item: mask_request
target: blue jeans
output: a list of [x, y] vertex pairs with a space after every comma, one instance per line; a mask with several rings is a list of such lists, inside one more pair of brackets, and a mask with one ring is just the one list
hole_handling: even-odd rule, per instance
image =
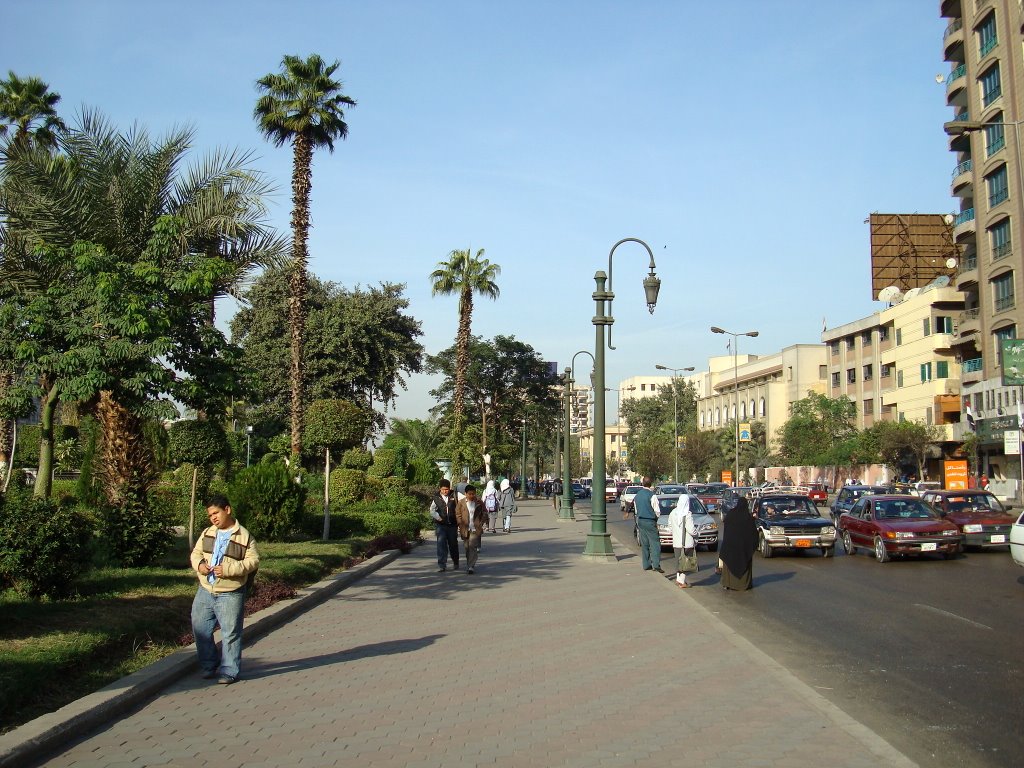
[[640, 536], [642, 566], [644, 570], [660, 568], [660, 557], [661, 547], [657, 524], [654, 519], [642, 518], [636, 518]]
[[458, 529], [457, 525], [447, 525], [435, 524], [435, 533], [437, 545], [437, 559], [439, 568], [445, 568], [448, 556], [450, 554], [455, 569], [459, 569], [459, 561], [460, 553], [458, 539]]
[[[239, 674], [242, 640], [243, 612], [246, 592], [245, 588], [223, 593], [212, 593], [200, 586], [193, 601], [191, 617], [200, 668], [203, 673], [217, 673], [237, 679]], [[212, 635], [216, 626], [220, 627], [222, 641], [219, 653]]]

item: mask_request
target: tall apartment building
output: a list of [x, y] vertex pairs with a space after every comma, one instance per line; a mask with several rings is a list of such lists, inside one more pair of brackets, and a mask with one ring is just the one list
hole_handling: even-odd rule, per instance
[[[1001, 387], [1000, 342], [1007, 338], [1017, 338], [1024, 315], [1024, 307], [1016, 301], [1016, 285], [1024, 274], [1024, 177], [1020, 150], [1024, 143], [1024, 60], [1020, 54], [1024, 45], [1024, 5], [1018, 0], [942, 0], [939, 15], [950, 20], [943, 37], [943, 54], [951, 69], [946, 81], [946, 97], [953, 123], [978, 123], [965, 132], [949, 124], [950, 150], [956, 154], [950, 189], [960, 208], [953, 221], [955, 241], [961, 246], [962, 255], [954, 285], [965, 294], [965, 308], [955, 326], [954, 353], [961, 361], [962, 407], [971, 404], [976, 416], [995, 417], [1019, 397], [1016, 389]], [[987, 462], [1002, 454], [1001, 444], [995, 440], [981, 446]], [[1014, 462], [998, 461], [1003, 466]]]
[[945, 441], [962, 440], [960, 392], [960, 367], [954, 353], [956, 322], [964, 307], [963, 295], [954, 288], [933, 285], [910, 293], [903, 300], [869, 316], [822, 332], [822, 340], [828, 347], [829, 386], [826, 393], [833, 398], [845, 395], [856, 404], [857, 429], [868, 428], [878, 421], [920, 421], [943, 426]]

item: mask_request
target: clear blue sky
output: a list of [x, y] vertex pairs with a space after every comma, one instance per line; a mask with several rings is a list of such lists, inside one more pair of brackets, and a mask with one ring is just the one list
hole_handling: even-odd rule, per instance
[[[321, 277], [347, 285], [406, 282], [413, 315], [423, 323], [425, 348], [433, 354], [453, 343], [457, 300], [430, 297], [428, 274], [452, 249], [481, 248], [502, 267], [500, 300], [478, 303], [472, 330], [485, 337], [511, 333], [563, 367], [576, 350], [593, 350], [593, 273], [607, 267], [607, 251], [621, 237], [640, 237], [654, 249], [663, 286], [657, 312], [649, 317], [640, 287], [648, 259], [640, 246], [625, 245], [615, 253], [615, 350], [608, 353], [608, 385], [631, 375], [654, 374], [654, 363], [701, 368], [709, 355], [724, 354], [725, 338], [709, 334], [709, 325], [761, 332], [740, 351], [766, 355], [792, 343], [818, 342], [823, 318], [833, 326], [871, 313], [868, 218], [871, 212], [946, 212], [953, 208], [948, 185], [953, 164], [940, 124], [953, 117], [934, 75], [949, 72], [940, 52], [943, 28], [936, 0], [800, 0], [485, 2], [347, 2], [36, 2], [7, 3], [1, 69], [41, 77], [63, 96], [62, 112], [71, 118], [83, 105], [98, 108], [122, 128], [138, 121], [158, 134], [176, 123], [196, 126], [199, 152], [218, 145], [256, 149], [259, 166], [281, 185], [272, 214], [277, 227], [288, 229], [291, 152], [264, 142], [251, 119], [257, 77], [278, 69], [283, 53], [341, 59], [340, 76], [358, 106], [348, 111], [349, 139], [314, 157], [311, 269]], [[417, 375], [389, 415], [425, 417], [432, 380]]]

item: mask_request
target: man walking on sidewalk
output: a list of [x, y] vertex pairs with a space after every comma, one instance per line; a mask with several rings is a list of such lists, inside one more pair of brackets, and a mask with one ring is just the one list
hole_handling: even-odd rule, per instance
[[488, 523], [488, 514], [483, 504], [476, 499], [476, 491], [474, 486], [467, 485], [464, 498], [457, 503], [456, 514], [459, 532], [465, 543], [467, 566], [467, 573], [473, 575], [480, 548], [482, 534]]
[[458, 529], [456, 513], [456, 502], [454, 496], [451, 492], [450, 480], [442, 479], [439, 485], [439, 490], [432, 501], [430, 508], [430, 514], [435, 523], [435, 533], [437, 548], [438, 571], [442, 572], [446, 570], [447, 558], [450, 553], [455, 571], [459, 569], [459, 556]]
[[652, 482], [651, 478], [643, 477], [642, 488], [638, 490], [634, 498], [634, 510], [640, 538], [642, 566], [644, 571], [651, 570], [663, 573], [660, 563], [660, 541], [657, 523], [659, 515], [659, 510], [656, 499], [650, 489]]

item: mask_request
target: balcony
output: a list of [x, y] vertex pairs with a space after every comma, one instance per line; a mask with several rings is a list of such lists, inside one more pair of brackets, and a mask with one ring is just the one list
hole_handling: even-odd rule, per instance
[[946, 85], [946, 93], [947, 105], [957, 107], [963, 109], [967, 107], [967, 87], [966, 68], [965, 64], [961, 63], [950, 72], [945, 81]]
[[996, 191], [989, 195], [989, 207], [991, 208], [996, 206], [1008, 199], [1008, 188], [1004, 188]]
[[963, 361], [961, 365], [961, 374], [979, 373], [983, 371], [983, 359], [981, 357]]
[[945, 81], [948, 86], [965, 76], [966, 72], [966, 68], [965, 63], [961, 63], [949, 73]]
[[958, 240], [962, 237], [976, 233], [975, 210], [973, 206], [962, 211], [954, 217], [953, 225], [954, 229], [954, 238]]
[[980, 309], [976, 307], [962, 312], [958, 320], [956, 336], [960, 339], [979, 332], [980, 328], [980, 321], [979, 317]]
[[998, 39], [993, 37], [981, 45], [979, 49], [979, 59], [984, 57], [998, 45]]
[[968, 158], [957, 165], [952, 174], [953, 179], [963, 174], [971, 171], [973, 167], [972, 159]]
[[932, 341], [932, 348], [935, 350], [948, 350], [952, 348], [956, 342], [956, 336], [951, 333], [935, 333], [931, 335]]
[[1015, 297], [1013, 293], [1009, 295], [1000, 297], [995, 300], [994, 306], [996, 312], [1011, 309], [1015, 306]]
[[952, 196], [964, 198], [973, 198], [973, 163], [971, 158], [967, 158], [956, 166], [952, 174], [951, 191]]
[[963, 22], [962, 18], [955, 18], [946, 28], [944, 34], [944, 39], [948, 39], [949, 37], [963, 28]]
[[1012, 242], [1006, 242], [992, 248], [992, 262], [997, 261], [1009, 256], [1012, 252]]

